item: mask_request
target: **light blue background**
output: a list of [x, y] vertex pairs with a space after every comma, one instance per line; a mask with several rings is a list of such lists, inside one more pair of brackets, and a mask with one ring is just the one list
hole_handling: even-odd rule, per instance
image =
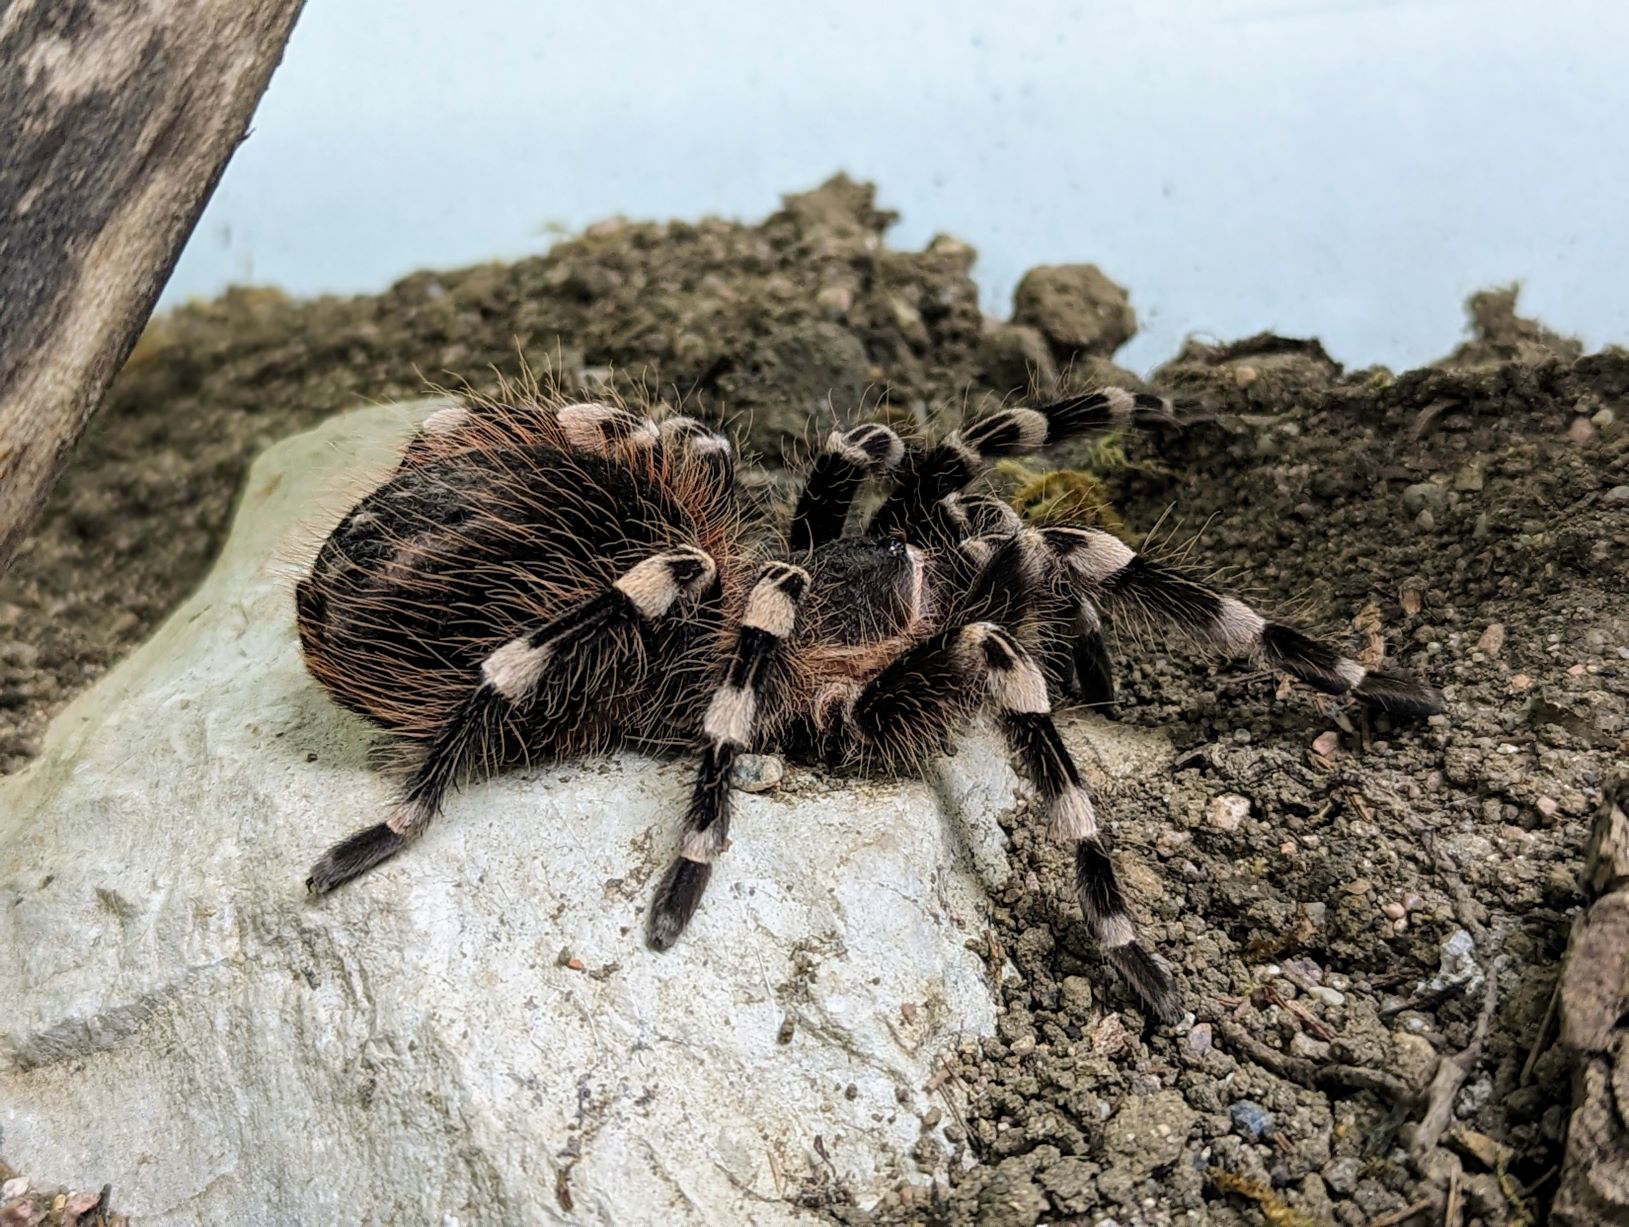
[[165, 294], [171, 303], [232, 282], [274, 283], [294, 292], [377, 290], [409, 270], [542, 252], [559, 232], [617, 212], [637, 217], [763, 216], [785, 191], [811, 187], [839, 168], [879, 183], [881, 202], [905, 214], [891, 241], [913, 247], [944, 230], [975, 244], [986, 309], [1005, 316], [1015, 281], [1031, 264], [1091, 259], [1131, 290], [1145, 330], [1121, 356], [1142, 369], [1169, 355], [1188, 331], [1226, 339], [1269, 327], [1324, 338], [1338, 359], [1404, 366], [1442, 355], [1462, 333], [1462, 298], [1473, 289], [1521, 278], [1526, 308], [1593, 343], [1629, 340], [1629, 8], [1627, 0], [1165, 0], [1055, 4], [917, 0], [778, 4], [739, 0], [691, 4], [401, 0], [310, 0], [279, 72]]

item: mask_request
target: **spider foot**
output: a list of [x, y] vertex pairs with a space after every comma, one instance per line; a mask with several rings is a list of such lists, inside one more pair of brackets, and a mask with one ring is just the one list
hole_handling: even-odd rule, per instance
[[680, 857], [671, 866], [659, 884], [650, 916], [649, 943], [657, 949], [666, 950], [675, 943], [696, 911], [711, 875], [711, 864]]
[[1183, 1014], [1178, 988], [1165, 961], [1134, 942], [1122, 946], [1107, 948], [1104, 953], [1108, 961], [1126, 982], [1143, 1005], [1162, 1025], [1178, 1022]]
[[328, 850], [313, 867], [305, 882], [311, 894], [324, 894], [365, 872], [398, 852], [409, 841], [384, 822], [349, 836]]
[[1409, 717], [1426, 717], [1444, 712], [1445, 702], [1441, 691], [1435, 687], [1419, 682], [1400, 674], [1368, 669], [1354, 691], [1357, 697], [1368, 706], [1393, 715]]

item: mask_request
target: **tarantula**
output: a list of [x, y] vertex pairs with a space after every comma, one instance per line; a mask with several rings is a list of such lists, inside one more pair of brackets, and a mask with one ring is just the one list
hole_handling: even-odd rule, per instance
[[[1387, 712], [1417, 716], [1442, 710], [1440, 693], [1397, 674], [1373, 670], [1179, 571], [1139, 555], [1110, 533], [1082, 527], [1027, 527], [1002, 501], [963, 493], [990, 460], [1139, 420], [1173, 420], [1169, 400], [1106, 387], [1043, 405], [1003, 408], [932, 444], [906, 445], [881, 423], [832, 433], [811, 466], [781, 546], [754, 540], [739, 507], [730, 442], [688, 416], [653, 420], [618, 404], [570, 403], [536, 394], [508, 403], [473, 400], [435, 412], [409, 444], [394, 475], [354, 507], [329, 536], [297, 593], [298, 628], [307, 668], [339, 702], [412, 743], [417, 762], [387, 819], [336, 844], [313, 867], [306, 886], [325, 893], [392, 856], [426, 829], [451, 786], [468, 773], [534, 757], [559, 758], [622, 745], [700, 750], [679, 853], [656, 888], [648, 936], [658, 949], [673, 945], [694, 913], [728, 839], [731, 766], [744, 751], [777, 748], [838, 763], [907, 771], [946, 749], [957, 731], [982, 709], [990, 711], [1049, 813], [1049, 836], [1073, 849], [1080, 907], [1103, 953], [1155, 1016], [1169, 1020], [1181, 1011], [1166, 962], [1141, 944], [1094, 808], [1051, 715], [1054, 692], [1105, 705], [1115, 694], [1100, 612], [1134, 612], [1224, 651], [1255, 656], [1329, 695], [1350, 695]], [[892, 481], [875, 515], [844, 535], [857, 495], [869, 478]]]

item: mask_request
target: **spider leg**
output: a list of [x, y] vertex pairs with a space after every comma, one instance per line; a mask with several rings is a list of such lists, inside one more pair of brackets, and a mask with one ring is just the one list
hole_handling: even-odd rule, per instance
[[[647, 452], [670, 435], [652, 420], [622, 408], [598, 402], [583, 402], [546, 410], [534, 405], [475, 403], [450, 404], [429, 415], [404, 450], [400, 467], [411, 468], [463, 450], [522, 448], [545, 441], [596, 454]], [[694, 422], [686, 418], [673, 421]]]
[[730, 440], [724, 435], [711, 429], [695, 418], [677, 415], [662, 418], [658, 424], [659, 436], [663, 450], [668, 453], [684, 454], [700, 460], [706, 468], [714, 485], [721, 490], [727, 488], [734, 479], [734, 454]]
[[738, 754], [753, 742], [760, 708], [770, 688], [773, 668], [795, 626], [798, 609], [810, 581], [806, 571], [782, 561], [764, 565], [747, 597], [733, 654], [702, 723], [706, 741], [685, 818], [682, 850], [658, 884], [650, 918], [649, 938], [661, 950], [672, 946], [693, 916], [710, 878], [712, 863], [728, 844], [730, 770]]
[[1105, 839], [1078, 770], [1053, 722], [1045, 677], [1038, 663], [1008, 632], [991, 622], [975, 622], [932, 637], [906, 652], [861, 691], [848, 718], [856, 734], [892, 756], [920, 755], [946, 736], [970, 707], [989, 705], [1020, 766], [1048, 807], [1050, 837], [1074, 850], [1077, 895], [1085, 918], [1106, 958], [1161, 1021], [1172, 1021], [1181, 1014], [1176, 989], [1165, 963], [1141, 945]]
[[1112, 611], [1121, 609], [1172, 625], [1206, 645], [1228, 652], [1257, 657], [1328, 695], [1351, 695], [1380, 710], [1404, 716], [1428, 716], [1445, 710], [1441, 691], [1400, 674], [1368, 668], [1293, 627], [1270, 621], [1238, 598], [1220, 593], [1183, 572], [1139, 555], [1111, 534], [1097, 530], [1055, 527], [1040, 530], [1043, 540], [1063, 564], [1084, 600]]
[[1109, 718], [1114, 718], [1117, 713], [1116, 694], [1112, 662], [1099, 613], [1091, 600], [1081, 597], [1079, 602], [1071, 648], [1076, 696], [1080, 703]]
[[1075, 584], [1038, 530], [1025, 526], [1010, 506], [994, 496], [963, 497], [952, 494], [936, 505], [928, 523], [928, 535], [947, 570], [945, 588], [950, 591], [948, 625], [984, 620], [1008, 627], [1025, 626], [1024, 635], [1041, 664], [1051, 687], [1109, 716], [1114, 715], [1114, 689], [1110, 659], [1100, 617], [1092, 602], [1075, 591]]
[[895, 432], [878, 422], [832, 433], [809, 471], [789, 528], [788, 541], [791, 552], [800, 555], [841, 536], [849, 509], [866, 476], [885, 473], [898, 465], [904, 454], [904, 445]]
[[492, 651], [480, 665], [479, 679], [434, 736], [387, 820], [358, 832], [330, 848], [312, 869], [306, 885], [313, 893], [326, 893], [393, 855], [429, 826], [450, 787], [484, 757], [508, 715], [533, 703], [546, 679], [585, 674], [607, 650], [615, 650], [618, 629], [669, 616], [682, 597], [695, 597], [711, 586], [717, 570], [711, 557], [698, 548], [686, 546], [653, 555], [632, 567], [599, 595], [591, 597]]
[[900, 481], [868, 527], [873, 535], [905, 534], [911, 542], [938, 502], [969, 485], [992, 459], [1033, 451], [1070, 438], [1138, 421], [1176, 422], [1178, 418], [1172, 402], [1154, 395], [1110, 387], [1031, 408], [1012, 407], [984, 417], [932, 446], [908, 455]]

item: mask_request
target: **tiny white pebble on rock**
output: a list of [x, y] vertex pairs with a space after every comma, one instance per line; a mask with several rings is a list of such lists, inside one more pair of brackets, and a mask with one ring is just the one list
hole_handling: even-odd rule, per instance
[[736, 760], [731, 769], [731, 783], [737, 789], [750, 793], [761, 793], [778, 787], [784, 776], [784, 766], [781, 759], [776, 755], [742, 754]]

